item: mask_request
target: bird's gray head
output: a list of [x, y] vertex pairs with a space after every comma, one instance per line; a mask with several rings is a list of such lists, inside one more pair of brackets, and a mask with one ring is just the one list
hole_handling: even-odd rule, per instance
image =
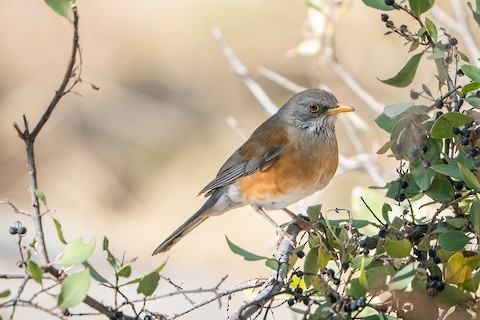
[[302, 129], [309, 133], [317, 133], [323, 132], [329, 135], [334, 135], [334, 126], [336, 118], [336, 114], [344, 112], [350, 112], [355, 110], [352, 107], [340, 105], [334, 95], [324, 90], [318, 89], [308, 89], [291, 97], [283, 107], [278, 111], [277, 115], [284, 121]]

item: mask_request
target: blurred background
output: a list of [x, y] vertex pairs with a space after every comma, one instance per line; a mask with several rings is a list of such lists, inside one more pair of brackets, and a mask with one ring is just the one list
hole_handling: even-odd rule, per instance
[[[369, 130], [353, 129], [366, 144], [366, 152], [374, 154], [387, 138], [373, 123], [377, 113], [361, 100], [318, 55], [304, 56], [295, 54], [295, 48], [303, 41], [308, 12], [304, 1], [245, 0], [239, 1], [210, 0], [206, 1], [79, 1], [80, 39], [83, 56], [82, 83], [75, 88], [75, 93], [65, 96], [36, 141], [36, 153], [39, 187], [45, 194], [50, 208], [62, 225], [67, 242], [81, 236], [86, 243], [94, 236], [98, 245], [90, 262], [107, 277], [112, 276], [100, 246], [104, 236], [109, 237], [111, 250], [120, 257], [139, 258], [133, 266], [133, 274], [138, 276], [155, 268], [169, 258], [162, 274], [186, 289], [213, 287], [224, 275], [229, 275], [222, 289], [259, 276], [268, 276], [271, 271], [260, 262], [246, 262], [228, 249], [225, 236], [238, 245], [257, 254], [269, 257], [275, 252], [277, 237], [273, 228], [249, 208], [242, 208], [208, 220], [167, 253], [151, 257], [151, 253], [164, 238], [203, 204], [204, 198], [195, 196], [216, 174], [217, 170], [243, 140], [224, 120], [233, 116], [246, 132], [250, 133], [267, 118], [265, 111], [232, 70], [211, 33], [212, 27], [218, 26], [236, 54], [275, 103], [281, 106], [292, 93], [259, 75], [258, 68], [265, 67], [305, 87], [328, 86], [342, 103], [354, 106]], [[71, 46], [71, 26], [41, 1], [33, 2], [0, 0], [0, 151], [0, 199], [9, 199], [21, 210], [29, 211], [28, 182], [24, 146], [11, 125], [25, 114], [33, 126], [50, 101], [63, 76]], [[397, 89], [384, 85], [377, 80], [391, 77], [401, 69], [408, 54], [400, 38], [384, 36], [385, 30], [379, 11], [367, 7], [360, 1], [352, 1], [337, 13], [333, 38], [339, 63], [371, 94], [383, 104], [409, 100], [408, 89]], [[322, 193], [304, 201], [299, 207], [320, 203], [326, 208], [351, 208], [352, 189], [356, 186], [365, 187], [375, 184], [364, 171], [351, 171], [334, 179]], [[27, 217], [14, 214], [9, 206], [0, 206], [0, 273], [17, 273], [18, 250], [14, 239], [6, 230], [18, 220], [28, 228], [26, 244], [33, 238], [32, 225]], [[216, 303], [185, 316], [184, 319], [225, 319], [240, 303], [234, 299], [229, 306]], [[159, 300], [153, 309], [167, 314], [181, 311], [190, 305], [182, 297], [171, 300]], [[50, 216], [45, 216], [46, 239], [51, 260], [61, 251]], [[337, 127], [341, 153], [346, 156], [355, 155], [355, 148], [341, 121]], [[112, 293], [92, 284], [92, 295], [103, 301], [111, 301]], [[272, 212], [272, 217], [280, 223], [289, 220], [282, 212]], [[15, 288], [15, 281], [0, 281], [0, 290]], [[174, 287], [161, 280], [160, 292], [174, 291]], [[276, 319], [296, 319], [288, 310], [277, 315]], [[395, 168], [384, 156], [381, 160], [384, 168]], [[18, 310], [18, 317], [32, 314], [32, 309]], [[191, 296], [196, 303], [211, 295]], [[95, 84], [100, 90], [92, 90], [89, 83]], [[50, 317], [40, 313], [38, 319]], [[30, 290], [39, 290], [33, 283]]]

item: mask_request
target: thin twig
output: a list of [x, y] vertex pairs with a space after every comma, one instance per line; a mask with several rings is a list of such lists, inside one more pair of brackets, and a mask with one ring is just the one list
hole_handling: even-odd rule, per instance
[[273, 115], [277, 112], [278, 108], [272, 101], [262, 88], [252, 79], [248, 70], [235, 55], [231, 48], [228, 45], [225, 40], [221, 31], [218, 27], [212, 29], [213, 36], [222, 50], [224, 55], [236, 74], [239, 76], [247, 87], [261, 104], [262, 106], [269, 115]]
[[289, 79], [263, 67], [261, 67], [257, 69], [260, 73], [262, 75], [266, 78], [276, 83], [286, 89], [294, 93], [298, 93], [308, 88], [306, 88], [295, 83]]
[[0, 200], [0, 204], [4, 204], [8, 205], [13, 209], [14, 213], [25, 215], [30, 217], [31, 215], [30, 213], [23, 211], [19, 210], [10, 200], [6, 199], [1, 201]]

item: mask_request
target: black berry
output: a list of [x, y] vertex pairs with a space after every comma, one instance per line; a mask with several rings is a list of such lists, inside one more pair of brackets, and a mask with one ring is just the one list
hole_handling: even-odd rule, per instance
[[427, 289], [427, 292], [429, 296], [434, 297], [438, 295], [438, 290], [436, 288], [432, 287], [431, 287]]
[[359, 241], [359, 245], [361, 248], [365, 248], [366, 246], [366, 239], [362, 239]]
[[17, 231], [19, 235], [24, 235], [26, 233], [27, 229], [24, 227], [22, 226], [18, 228]]
[[462, 131], [457, 127], [453, 127], [452, 130], [453, 134], [460, 134]]
[[434, 258], [433, 256], [433, 261], [436, 265], [437, 264], [441, 262], [441, 260], [439, 256], [435, 256]]
[[462, 197], [462, 194], [458, 193], [455, 193], [453, 199], [456, 200]]
[[369, 249], [368, 248], [364, 248], [362, 252], [364, 255], [368, 255], [369, 253]]
[[456, 181], [452, 183], [454, 184], [453, 185], [455, 189], [460, 191], [461, 190], [463, 189], [464, 185], [462, 181]]
[[479, 98], [480, 98], [480, 91], [479, 89], [476, 93], [476, 97]]
[[9, 228], [9, 233], [13, 235], [16, 234], [17, 234], [18, 230], [16, 227], [12, 226]]
[[381, 15], [381, 19], [383, 22], [387, 22], [389, 19], [389, 18], [388, 14], [382, 13]]
[[396, 201], [398, 202], [402, 202], [406, 199], [406, 195], [403, 193], [399, 193], [395, 198]]
[[331, 278], [335, 277], [334, 276], [334, 270], [332, 269], [328, 269], [324, 272]]
[[428, 252], [429, 256], [433, 258], [437, 255], [437, 254], [436, 250], [432, 249], [431, 248]]
[[466, 129], [461, 132], [462, 137], [470, 137], [470, 131]]
[[339, 278], [333, 278], [332, 281], [334, 284], [335, 285], [339, 285], [341, 281]]
[[408, 182], [404, 180], [401, 180], [400, 183], [400, 188], [405, 189], [408, 187]]
[[293, 306], [295, 302], [294, 299], [289, 299], [288, 301], [287, 299], [287, 303], [289, 306]]
[[118, 311], [115, 313], [115, 317], [118, 319], [123, 317], [123, 312], [122, 311]]
[[385, 0], [385, 4], [390, 6], [394, 4], [396, 2], [393, 0]]
[[151, 320], [151, 316], [148, 315], [144, 317], [144, 320]]
[[401, 25], [400, 27], [400, 31], [403, 33], [407, 33], [408, 31], [408, 27], [405, 25]]
[[435, 103], [435, 107], [439, 109], [441, 109], [444, 105], [444, 104], [443, 100], [437, 100]]
[[449, 44], [453, 46], [457, 45], [458, 44], [458, 40], [454, 37], [453, 37], [449, 39]]
[[300, 278], [302, 278], [304, 274], [304, 272], [299, 270], [295, 272], [295, 275]]
[[437, 281], [435, 288], [439, 291], [443, 291], [445, 288], [445, 283], [442, 281]]
[[378, 233], [379, 237], [381, 238], [385, 238], [387, 235], [387, 230], [383, 229], [380, 229]]
[[300, 250], [295, 252], [297, 253], [296, 254], [298, 258], [303, 258], [305, 255], [304, 251]]
[[343, 262], [345, 263], [342, 263], [341, 267], [343, 270], [347, 270], [349, 267], [349, 263], [347, 262]]
[[410, 94], [411, 99], [415, 100], [419, 98], [419, 93], [413, 90], [412, 91], [411, 89]]
[[294, 293], [298, 294], [302, 294], [303, 293], [303, 289], [299, 287], [298, 287], [294, 289]]
[[477, 149], [475, 148], [473, 148], [468, 151], [468, 156], [472, 157], [472, 158], [478, 155], [479, 153]]
[[432, 274], [431, 279], [435, 281], [440, 281], [441, 279], [441, 277], [437, 274], [433, 275]]
[[362, 307], [362, 308], [364, 307], [366, 303], [366, 298], [364, 297], [359, 298], [356, 302], [356, 303], [358, 307]]
[[458, 69], [456, 73], [458, 76], [463, 76], [464, 74], [462, 69]]
[[461, 140], [461, 144], [465, 146], [468, 145], [469, 145], [470, 141], [470, 138], [467, 136], [463, 136]]
[[480, 167], [480, 159], [476, 159], [475, 161], [474, 159], [474, 166], [476, 167]]

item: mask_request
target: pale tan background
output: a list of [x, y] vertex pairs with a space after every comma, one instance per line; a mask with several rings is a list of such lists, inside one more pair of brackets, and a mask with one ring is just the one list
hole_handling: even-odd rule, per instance
[[[166, 236], [203, 203], [203, 197], [194, 198], [198, 191], [213, 178], [223, 162], [243, 141], [225, 122], [226, 116], [234, 116], [249, 133], [266, 118], [264, 111], [232, 71], [211, 34], [211, 27], [219, 25], [233, 49], [276, 103], [281, 105], [290, 93], [260, 76], [255, 68], [264, 66], [307, 87], [314, 87], [322, 83], [329, 86], [341, 102], [355, 106], [358, 113], [373, 130], [368, 134], [360, 134], [368, 141], [367, 150], [375, 152], [384, 141], [373, 121], [377, 115], [359, 100], [330, 69], [313, 58], [300, 57], [286, 58], [285, 52], [302, 42], [301, 30], [306, 17], [306, 7], [303, 1], [246, 0], [240, 1], [161, 1], [142, 0], [138, 1], [79, 1], [80, 37], [83, 54], [83, 79], [99, 86], [100, 91], [93, 91], [86, 82], [74, 89], [82, 96], [71, 94], [64, 98], [37, 140], [36, 147], [39, 188], [46, 194], [50, 208], [56, 210], [55, 217], [62, 222], [67, 241], [82, 236], [86, 241], [96, 236], [97, 246], [92, 261], [106, 276], [111, 276], [100, 246], [104, 235], [110, 239], [111, 248], [118, 256], [139, 257], [133, 269], [136, 276], [151, 270], [170, 257], [163, 274], [186, 288], [211, 287], [223, 276], [230, 275], [224, 287], [270, 272], [259, 262], [247, 262], [227, 249], [225, 234], [237, 244], [258, 254], [272, 256], [277, 238], [273, 229], [252, 210], [245, 208], [208, 220], [165, 255], [150, 256], [151, 252]], [[24, 113], [33, 124], [49, 102], [63, 74], [71, 44], [71, 31], [68, 22], [57, 15], [41, 1], [16, 1], [0, 0], [0, 198], [8, 198], [23, 210], [29, 210], [24, 148], [12, 126]], [[337, 26], [336, 43], [340, 62], [368, 90], [386, 104], [408, 99], [407, 89], [399, 90], [382, 85], [375, 77], [387, 78], [395, 74], [403, 64], [408, 51], [401, 49], [402, 40], [383, 36], [384, 30], [378, 11], [365, 7], [361, 1], [354, 1], [351, 10], [344, 13]], [[326, 208], [350, 207], [350, 189], [356, 185], [368, 186], [373, 183], [364, 173], [356, 172], [336, 178], [320, 197], [310, 203], [323, 203]], [[32, 230], [30, 221], [26, 217], [13, 215], [8, 207], [0, 205], [0, 273], [17, 272], [15, 238], [8, 234], [8, 227], [19, 220]], [[214, 303], [202, 311], [189, 315], [185, 319], [225, 319], [229, 312]], [[61, 249], [50, 219], [46, 217], [47, 242], [51, 260]], [[152, 309], [168, 313], [180, 311], [189, 304], [181, 300], [161, 301]], [[340, 125], [338, 129], [341, 152], [350, 156], [355, 152]], [[14, 282], [0, 281], [0, 289], [15, 288]], [[295, 319], [288, 311], [277, 315], [276, 319]], [[279, 222], [287, 220], [282, 213], [272, 213]], [[163, 281], [161, 285], [163, 291], [173, 290]], [[93, 297], [100, 290], [93, 285]], [[196, 302], [203, 298], [191, 296]], [[34, 236], [30, 231], [26, 241]]]

